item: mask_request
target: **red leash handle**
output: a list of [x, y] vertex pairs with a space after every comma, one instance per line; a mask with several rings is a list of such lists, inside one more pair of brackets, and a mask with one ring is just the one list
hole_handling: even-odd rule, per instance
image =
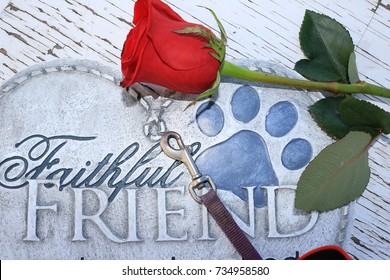
[[327, 246], [322, 246], [312, 250], [299, 257], [298, 260], [353, 260], [341, 247], [334, 245], [325, 245]]

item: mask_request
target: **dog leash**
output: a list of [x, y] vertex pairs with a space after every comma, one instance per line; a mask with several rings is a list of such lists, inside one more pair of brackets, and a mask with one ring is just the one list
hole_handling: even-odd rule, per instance
[[[165, 133], [160, 141], [160, 145], [165, 154], [174, 160], [181, 161], [187, 168], [192, 178], [192, 181], [189, 186], [188, 189], [193, 199], [199, 204], [203, 204], [234, 247], [244, 260], [260, 260], [262, 259], [260, 255], [251, 243], [245, 234], [237, 224], [230, 213], [219, 198], [216, 191], [216, 187], [211, 177], [201, 174], [192, 157], [192, 150], [190, 146], [186, 146], [178, 133], [170, 131]], [[207, 186], [209, 187], [207, 193], [200, 195], [196, 193]], [[175, 141], [174, 147], [172, 141]]]

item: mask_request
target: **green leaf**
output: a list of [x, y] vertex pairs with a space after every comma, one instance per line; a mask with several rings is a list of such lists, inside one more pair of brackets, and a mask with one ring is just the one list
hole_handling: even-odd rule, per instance
[[315, 12], [307, 10], [304, 17], [299, 36], [301, 48], [307, 59], [303, 59], [297, 62], [295, 66], [295, 70], [308, 79], [318, 81], [331, 81], [336, 82], [349, 83], [348, 74], [348, 66], [350, 55], [354, 49], [353, 43], [349, 33], [342, 25], [335, 20], [325, 15], [319, 14]]
[[217, 23], [220, 31], [220, 39], [218, 39], [212, 32], [213, 38], [209, 39], [209, 43], [212, 48], [217, 54], [217, 55], [210, 53], [211, 55], [222, 63], [224, 61], [225, 57], [226, 50], [227, 38], [226, 32], [222, 24], [213, 10], [209, 8], [202, 6], [200, 6], [210, 11]]
[[360, 196], [367, 186], [370, 176], [370, 170], [368, 164], [368, 148], [371, 140], [371, 136], [363, 132], [350, 132], [346, 137], [330, 145], [320, 152], [315, 159], [311, 161], [302, 174], [298, 183], [295, 202], [295, 207], [307, 211], [329, 211], [343, 206], [351, 202]]
[[178, 34], [193, 35], [201, 36], [207, 40], [211, 40], [211, 36], [210, 35], [205, 29], [200, 27], [201, 26], [189, 26], [179, 30], [176, 30], [172, 31]]
[[360, 80], [358, 74], [358, 72], [356, 62], [356, 56], [354, 52], [353, 51], [350, 55], [348, 65], [348, 74], [349, 80], [351, 84], [358, 83]]
[[350, 131], [347, 125], [341, 120], [339, 112], [339, 108], [341, 103], [346, 97], [327, 97], [316, 102], [316, 103], [309, 107], [309, 112], [313, 118], [321, 128], [323, 130], [331, 137], [334, 137], [338, 139], [342, 138]]
[[352, 130], [358, 130], [365, 131], [369, 133], [374, 137], [381, 132], [388, 134], [390, 133], [390, 113], [366, 101], [347, 96], [341, 103], [339, 109], [340, 115], [343, 122]]
[[187, 105], [185, 109], [183, 110], [187, 110], [190, 107], [197, 103], [199, 101], [205, 98], [209, 97], [218, 91], [219, 86], [221, 81], [221, 76], [219, 72], [217, 72], [217, 76], [211, 88], [204, 92], [198, 95], [196, 99]]
[[221, 39], [220, 37], [220, 39], [223, 44], [226, 45], [227, 39], [227, 37], [226, 32], [222, 24], [213, 10], [207, 7], [203, 6], [198, 6], [204, 8], [210, 11], [212, 14], [217, 23], [220, 30]]
[[214, 11], [207, 7], [199, 6], [205, 8], [211, 12], [217, 23], [220, 30], [221, 39], [218, 39], [213, 32], [208, 33], [204, 27], [200, 26], [192, 26], [186, 27], [182, 29], [173, 31], [178, 34], [191, 35], [201, 36], [209, 42], [204, 45], [204, 47], [213, 49], [216, 53], [210, 53], [212, 57], [218, 60], [222, 64], [225, 58], [227, 38], [227, 36], [223, 26], [219, 20], [217, 16]]
[[350, 96], [344, 97], [328, 97], [320, 100], [308, 108], [310, 113], [310, 114], [320, 127], [331, 137], [338, 139], [342, 138], [351, 131], [361, 131], [369, 133], [374, 138], [381, 132], [386, 134], [390, 133], [390, 113], [366, 101], [357, 99]]

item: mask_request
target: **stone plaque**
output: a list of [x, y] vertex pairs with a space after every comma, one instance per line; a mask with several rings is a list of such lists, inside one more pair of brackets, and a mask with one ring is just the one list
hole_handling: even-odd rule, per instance
[[[218, 188], [218, 193], [240, 226], [263, 257], [279, 259], [294, 258], [318, 246], [330, 244], [342, 245], [348, 233], [351, 206], [322, 214], [301, 212], [294, 208], [295, 189], [299, 176], [309, 161], [332, 141], [315, 125], [306, 108], [320, 98], [320, 94], [238, 82], [233, 80], [223, 80], [218, 94], [210, 100], [200, 102], [184, 111], [189, 102], [176, 94], [171, 98], [143, 96], [138, 101], [124, 98], [126, 94], [118, 85], [121, 73], [91, 61], [59, 60], [32, 67], [18, 74], [0, 87], [0, 201], [1, 259], [240, 259], [238, 254], [204, 208], [193, 200], [187, 190], [191, 179], [184, 165], [170, 159], [160, 150], [159, 141], [164, 132], [169, 130], [179, 132], [186, 144], [192, 145], [196, 162], [202, 173], [212, 176]], [[247, 62], [246, 66], [285, 75], [292, 75], [276, 66], [257, 62]]]

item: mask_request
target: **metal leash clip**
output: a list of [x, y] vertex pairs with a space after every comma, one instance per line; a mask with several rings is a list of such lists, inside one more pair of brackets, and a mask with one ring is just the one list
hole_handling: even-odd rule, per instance
[[[180, 161], [187, 167], [192, 178], [192, 182], [190, 184], [188, 188], [191, 195], [195, 201], [201, 204], [202, 202], [200, 198], [194, 190], [200, 190], [205, 187], [206, 183], [210, 185], [212, 189], [216, 190], [216, 187], [213, 181], [209, 176], [201, 174], [192, 157], [192, 150], [191, 146], [186, 146], [183, 141], [181, 137], [177, 132], [169, 131], [165, 133], [160, 141], [160, 145], [165, 154], [169, 157], [175, 160]], [[172, 140], [175, 140], [178, 148], [172, 146]]]

